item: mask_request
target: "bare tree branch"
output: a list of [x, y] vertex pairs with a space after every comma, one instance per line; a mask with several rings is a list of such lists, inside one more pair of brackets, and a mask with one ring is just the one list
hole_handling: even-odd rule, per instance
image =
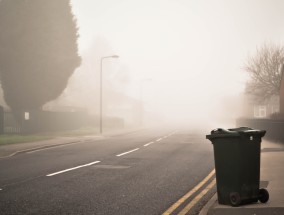
[[280, 65], [284, 63], [284, 47], [273, 44], [265, 44], [261, 47], [257, 48], [255, 56], [250, 56], [245, 64], [244, 69], [249, 74], [251, 79], [246, 85], [246, 93], [250, 94], [255, 96], [257, 100], [262, 101], [266, 100], [275, 95], [279, 95], [279, 91], [281, 78]]

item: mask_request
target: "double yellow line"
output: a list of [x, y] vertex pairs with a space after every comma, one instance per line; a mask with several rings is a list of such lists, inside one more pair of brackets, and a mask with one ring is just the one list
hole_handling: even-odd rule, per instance
[[[211, 171], [208, 176], [207, 176], [197, 185], [191, 190], [182, 197], [175, 203], [166, 211], [162, 214], [165, 215], [169, 215], [173, 212], [190, 197], [200, 189], [200, 188], [206, 184], [215, 173], [215, 169]], [[216, 181], [215, 179], [201, 192], [189, 203], [183, 208], [184, 209], [177, 214], [179, 215], [185, 215], [201, 198], [215, 185]]]

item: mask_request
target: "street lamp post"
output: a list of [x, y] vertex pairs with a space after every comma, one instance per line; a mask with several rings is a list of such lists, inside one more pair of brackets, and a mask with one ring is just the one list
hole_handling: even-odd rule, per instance
[[103, 90], [102, 84], [103, 80], [102, 76], [103, 64], [103, 60], [107, 58], [119, 58], [119, 56], [117, 55], [111, 55], [113, 56], [109, 56], [101, 57], [100, 68], [101, 68], [100, 71], [100, 134], [102, 134], [103, 130], [103, 117], [102, 106], [103, 102], [102, 98]]

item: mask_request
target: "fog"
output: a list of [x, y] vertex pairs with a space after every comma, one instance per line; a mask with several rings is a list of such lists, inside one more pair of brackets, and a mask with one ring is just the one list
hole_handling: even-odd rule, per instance
[[104, 115], [125, 117], [129, 122], [135, 119], [127, 119], [126, 113], [132, 104], [142, 101], [144, 106], [139, 113], [144, 124], [158, 122], [169, 125], [178, 124], [189, 126], [223, 126], [225, 122], [233, 126], [233, 119], [241, 115], [240, 101], [248, 78], [243, 69], [243, 65], [248, 57], [255, 52], [256, 48], [267, 42], [283, 43], [284, 30], [282, 26], [284, 2], [280, 0], [218, 0], [214, 1], [208, 0], [191, 1], [187, 0], [109, 0], [100, 1], [96, 0], [72, 0], [73, 13], [76, 17], [80, 36], [78, 41], [79, 51], [82, 58], [82, 65], [76, 71], [70, 80], [67, 88], [59, 98], [47, 105], [61, 104], [85, 108], [91, 113], [98, 114], [99, 98], [100, 60], [104, 56], [119, 55], [119, 59], [109, 58], [103, 60], [103, 87]]

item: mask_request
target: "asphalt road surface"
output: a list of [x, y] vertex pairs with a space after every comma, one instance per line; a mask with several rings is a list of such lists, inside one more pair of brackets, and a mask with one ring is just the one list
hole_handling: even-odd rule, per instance
[[213, 149], [210, 141], [205, 139], [205, 133], [182, 130], [158, 130], [148, 129], [128, 134], [110, 137], [99, 140], [89, 140], [80, 143], [22, 153], [12, 157], [0, 159], [0, 214], [57, 214], [111, 214], [147, 215], [162, 214], [197, 214], [207, 201], [214, 193], [214, 175], [212, 171], [214, 167]]

